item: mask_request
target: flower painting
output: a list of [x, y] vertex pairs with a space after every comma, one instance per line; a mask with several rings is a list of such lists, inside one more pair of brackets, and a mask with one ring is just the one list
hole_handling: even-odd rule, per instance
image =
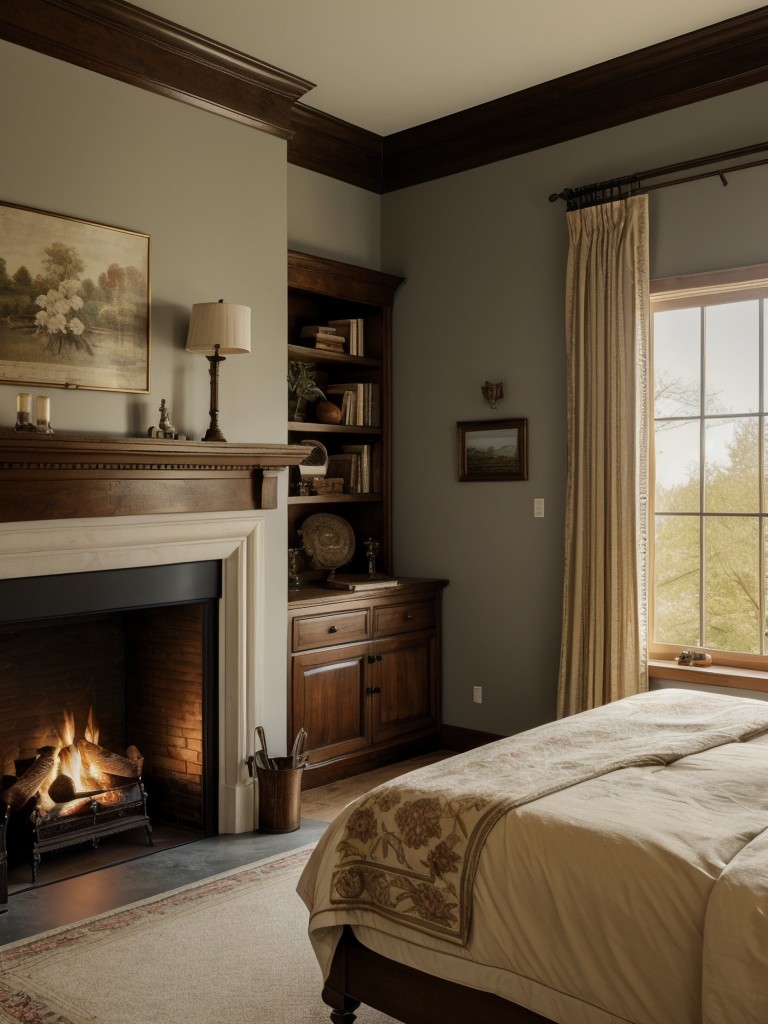
[[146, 393], [149, 389], [149, 239], [147, 235], [0, 202], [0, 382]]

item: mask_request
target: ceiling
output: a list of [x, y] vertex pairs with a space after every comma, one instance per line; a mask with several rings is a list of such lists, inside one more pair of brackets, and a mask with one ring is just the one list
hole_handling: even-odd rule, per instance
[[578, 6], [571, 0], [214, 0], [138, 0], [137, 6], [315, 84], [303, 98], [304, 104], [383, 137], [530, 87], [764, 6], [737, 0], [643, 0], [642, 4], [623, 0], [583, 0]]

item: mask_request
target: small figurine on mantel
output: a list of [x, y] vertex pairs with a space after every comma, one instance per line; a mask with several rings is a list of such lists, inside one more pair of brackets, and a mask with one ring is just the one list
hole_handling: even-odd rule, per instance
[[176, 430], [170, 419], [170, 416], [166, 405], [166, 401], [163, 397], [159, 406], [160, 418], [159, 427], [150, 427], [148, 430], [148, 436], [152, 438], [177, 439], [183, 439]]

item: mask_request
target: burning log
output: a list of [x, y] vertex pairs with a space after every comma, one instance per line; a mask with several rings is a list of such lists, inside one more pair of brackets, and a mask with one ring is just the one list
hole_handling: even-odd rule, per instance
[[[143, 759], [135, 747], [129, 748], [127, 757], [121, 756], [83, 738], [77, 740], [76, 745], [84, 763], [100, 772], [122, 778], [136, 779], [140, 776], [143, 765]], [[136, 757], [130, 756], [134, 750]]]
[[56, 748], [49, 746], [39, 748], [37, 758], [15, 783], [1, 794], [3, 800], [13, 812], [23, 807], [25, 803], [35, 795], [48, 778], [54, 768], [56, 759]]
[[85, 792], [77, 790], [74, 781], [69, 775], [63, 774], [59, 774], [50, 785], [48, 789], [48, 794], [49, 798], [57, 803], [64, 803], [103, 792], [103, 790], [97, 789], [85, 791]]

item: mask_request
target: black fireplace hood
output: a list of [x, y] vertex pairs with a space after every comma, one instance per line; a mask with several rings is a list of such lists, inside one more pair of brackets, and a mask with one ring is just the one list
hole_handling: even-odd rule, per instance
[[0, 623], [23, 622], [54, 617], [72, 616], [111, 611], [121, 611], [188, 603], [220, 598], [222, 592], [221, 561], [202, 561], [119, 569], [8, 579], [0, 579]]

